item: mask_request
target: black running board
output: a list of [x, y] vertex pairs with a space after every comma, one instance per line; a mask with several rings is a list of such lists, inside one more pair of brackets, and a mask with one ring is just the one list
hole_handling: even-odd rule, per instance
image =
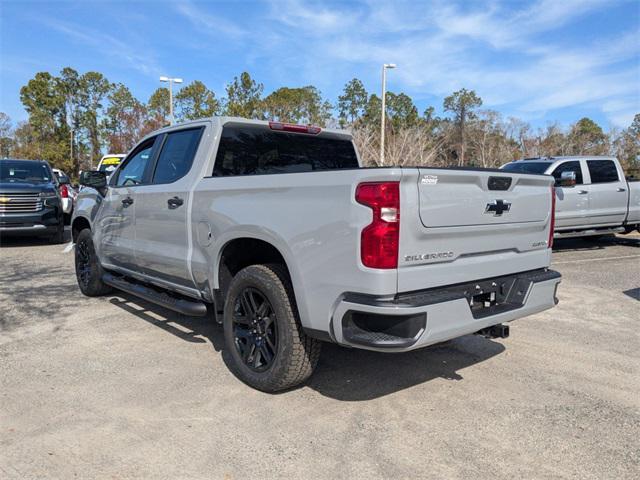
[[142, 284], [129, 281], [121, 277], [117, 277], [109, 273], [105, 273], [102, 278], [103, 282], [115, 288], [126, 292], [171, 310], [190, 316], [206, 316], [207, 312], [206, 306], [203, 302], [182, 298], [178, 298], [146, 286]]

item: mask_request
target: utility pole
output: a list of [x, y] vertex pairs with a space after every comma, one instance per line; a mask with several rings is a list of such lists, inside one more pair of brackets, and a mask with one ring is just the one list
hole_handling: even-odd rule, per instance
[[383, 64], [382, 73], [382, 95], [381, 128], [380, 151], [380, 166], [384, 165], [385, 155], [385, 130], [386, 108], [386, 70], [396, 68], [396, 64]]
[[174, 82], [179, 84], [184, 81], [180, 78], [174, 78], [165, 76], [161, 76], [160, 79], [161, 82], [169, 82], [169, 110], [170, 124], [173, 125], [174, 123], [173, 107], [173, 103], [172, 86]]

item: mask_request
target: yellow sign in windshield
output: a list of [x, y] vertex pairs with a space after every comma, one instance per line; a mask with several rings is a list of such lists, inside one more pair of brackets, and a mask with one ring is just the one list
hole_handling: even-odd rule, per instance
[[121, 162], [121, 158], [115, 157], [108, 157], [103, 159], [102, 164], [107, 165], [117, 165]]

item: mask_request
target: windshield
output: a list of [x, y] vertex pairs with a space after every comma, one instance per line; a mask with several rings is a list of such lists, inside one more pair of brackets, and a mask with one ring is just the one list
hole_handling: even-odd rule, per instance
[[52, 181], [51, 173], [47, 165], [43, 163], [32, 161], [20, 161], [2, 160], [0, 163], [0, 182], [5, 183], [48, 183]]
[[508, 172], [519, 173], [540, 174], [544, 174], [545, 170], [552, 164], [544, 162], [518, 161], [519, 162], [510, 163], [505, 165], [501, 167], [501, 169]]
[[117, 167], [121, 163], [122, 159], [118, 157], [107, 157], [100, 162], [99, 171], [108, 173], [112, 173]]

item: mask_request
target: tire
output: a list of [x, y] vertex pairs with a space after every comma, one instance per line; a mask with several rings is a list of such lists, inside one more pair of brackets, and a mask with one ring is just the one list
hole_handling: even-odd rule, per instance
[[53, 244], [59, 244], [64, 243], [64, 223], [65, 222], [61, 221], [58, 226], [56, 233], [53, 234], [49, 239], [50, 243]]
[[321, 346], [320, 342], [305, 335], [300, 322], [289, 276], [282, 266], [275, 264], [255, 265], [244, 268], [233, 277], [229, 286], [224, 308], [223, 326], [229, 369], [242, 381], [253, 388], [270, 393], [297, 386], [309, 378], [318, 362]]
[[75, 250], [75, 266], [77, 282], [82, 293], [87, 296], [92, 297], [100, 296], [110, 293], [113, 289], [102, 281], [103, 270], [96, 256], [90, 229], [84, 229], [79, 234], [76, 241]]

